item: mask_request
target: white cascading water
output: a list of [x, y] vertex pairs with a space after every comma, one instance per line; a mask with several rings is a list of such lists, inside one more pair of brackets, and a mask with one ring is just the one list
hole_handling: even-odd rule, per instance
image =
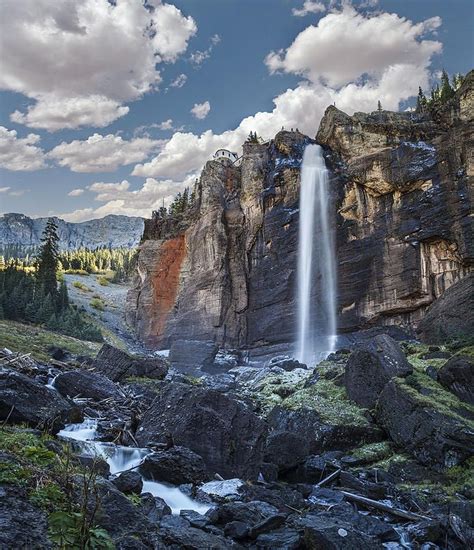
[[335, 349], [336, 341], [336, 275], [334, 239], [329, 218], [329, 204], [328, 175], [321, 147], [310, 143], [305, 149], [302, 162], [300, 192], [299, 243], [298, 247], [297, 286], [298, 321], [297, 360], [309, 366], [322, 359]]

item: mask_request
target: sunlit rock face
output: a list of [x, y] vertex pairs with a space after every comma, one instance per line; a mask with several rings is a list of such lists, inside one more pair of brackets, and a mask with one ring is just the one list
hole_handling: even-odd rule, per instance
[[[399, 324], [414, 329], [429, 305], [454, 283], [468, 273], [474, 257], [469, 194], [473, 176], [472, 113], [474, 108], [473, 77], [470, 73], [454, 99], [431, 115], [387, 112], [349, 115], [329, 106], [314, 140], [323, 146], [330, 175], [331, 215], [336, 228], [338, 312], [338, 332], [350, 332], [376, 325]], [[181, 219], [147, 220], [134, 288], [129, 294], [127, 317], [144, 341], [155, 347], [167, 348], [174, 339], [206, 340], [235, 347], [292, 351], [295, 338], [297, 242], [298, 238], [300, 165], [305, 145], [314, 141], [296, 131], [282, 131], [265, 144], [244, 144], [242, 160], [234, 166], [208, 161], [194, 189], [195, 204]]]

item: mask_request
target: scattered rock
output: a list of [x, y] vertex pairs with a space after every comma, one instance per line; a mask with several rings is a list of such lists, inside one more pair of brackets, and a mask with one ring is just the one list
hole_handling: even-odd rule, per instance
[[143, 487], [143, 483], [141, 475], [137, 472], [133, 471], [124, 471], [117, 477], [112, 481], [116, 488], [123, 493], [127, 494], [131, 494], [133, 493], [139, 495], [142, 491]]
[[71, 401], [63, 397], [53, 390], [41, 384], [22, 374], [3, 369], [0, 372], [0, 420], [15, 423], [25, 422], [32, 426], [50, 430], [53, 433], [57, 433], [68, 422], [81, 422], [82, 414], [76, 405]]
[[278, 356], [273, 358], [268, 362], [267, 367], [278, 367], [286, 371], [291, 371], [298, 368], [307, 369], [307, 365], [301, 363], [295, 359], [285, 356]]
[[173, 545], [177, 545], [172, 547], [194, 550], [210, 549], [215, 550], [225, 550], [235, 547], [235, 543], [230, 539], [216, 534], [209, 533], [191, 526], [188, 521], [179, 516], [165, 516], [160, 524], [160, 536], [166, 544]]
[[250, 528], [248, 524], [244, 522], [240, 521], [231, 521], [225, 525], [224, 530], [224, 534], [229, 537], [236, 540], [240, 540], [244, 539], [248, 537]]
[[203, 529], [210, 523], [209, 518], [193, 510], [181, 510], [180, 515], [182, 517], [188, 521], [192, 527]]
[[460, 356], [456, 355], [446, 362], [438, 372], [438, 379], [441, 384], [464, 402], [474, 405], [474, 362], [471, 356]]
[[104, 344], [98, 354], [94, 361], [93, 366], [96, 371], [101, 373], [114, 382], [118, 382], [123, 380], [127, 377], [145, 377], [155, 379], [164, 379], [168, 372], [168, 364], [165, 358], [161, 357], [147, 357], [131, 356], [125, 352], [114, 347], [108, 344]]
[[281, 432], [272, 433], [268, 436], [265, 451], [265, 461], [277, 465], [280, 473], [293, 468], [303, 461], [309, 455], [309, 443], [306, 437], [293, 432], [283, 431]]
[[282, 514], [275, 514], [253, 525], [250, 529], [249, 533], [249, 537], [253, 539], [257, 538], [260, 535], [279, 528], [284, 524], [286, 519], [286, 515]]
[[206, 367], [213, 364], [218, 351], [218, 346], [213, 342], [207, 341], [185, 340], [174, 340], [172, 343], [169, 356], [169, 360], [172, 365], [179, 368], [202, 367]]
[[347, 363], [344, 375], [344, 382], [349, 398], [361, 406], [370, 409], [374, 407], [378, 397], [387, 382], [394, 376], [403, 377], [409, 375], [413, 370], [400, 347], [390, 336], [383, 334], [375, 336], [372, 341], [365, 343], [365, 349], [357, 349], [351, 355]]
[[155, 452], [146, 456], [140, 467], [140, 471], [145, 475], [150, 476], [157, 481], [162, 481], [177, 485], [189, 483], [198, 483], [206, 479], [206, 468], [203, 459], [197, 454], [185, 447], [176, 446], [165, 451]]
[[141, 494], [141, 499], [142, 513], [154, 524], [159, 523], [163, 517], [172, 514], [172, 510], [168, 505], [162, 498], [153, 496], [150, 492]]
[[230, 480], [218, 481], [211, 481], [205, 484], [200, 487], [200, 491], [204, 492], [212, 497], [216, 497], [224, 499], [240, 498], [240, 494], [239, 489], [245, 485], [243, 481], [239, 479], [228, 479]]
[[225, 477], [242, 477], [248, 479], [257, 479], [263, 459], [263, 449], [266, 433], [266, 424], [250, 410], [246, 405], [219, 392], [200, 387], [181, 384], [167, 384], [161, 391], [152, 405], [144, 414], [136, 435], [139, 444], [146, 445], [151, 442], [164, 442], [163, 434], [171, 433], [176, 444], [187, 447], [202, 457], [210, 474], [218, 473]]
[[257, 548], [269, 549], [296, 550], [300, 548], [301, 536], [298, 531], [285, 527], [285, 528], [277, 530], [258, 536], [255, 542]]
[[81, 397], [90, 398], [99, 401], [110, 398], [120, 398], [122, 394], [119, 388], [105, 376], [91, 372], [79, 370], [75, 370], [59, 374], [55, 379], [54, 386], [58, 391], [62, 395], [70, 397]]

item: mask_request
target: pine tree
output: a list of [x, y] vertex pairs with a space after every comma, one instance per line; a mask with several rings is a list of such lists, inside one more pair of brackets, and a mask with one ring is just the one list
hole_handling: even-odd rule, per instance
[[419, 90], [417, 100], [416, 111], [417, 113], [421, 113], [425, 112], [427, 104], [427, 101], [425, 96], [421, 87], [419, 87]]
[[446, 71], [443, 68], [441, 79], [440, 101], [445, 102], [449, 100], [454, 95], [454, 91], [450, 84], [449, 77]]
[[377, 109], [379, 113], [381, 113], [383, 109], [382, 110], [382, 105], [380, 100], [378, 100]]
[[42, 244], [39, 252], [38, 261], [37, 278], [40, 285], [45, 296], [50, 295], [55, 299], [57, 295], [57, 281], [56, 277], [59, 263], [59, 238], [57, 232], [57, 225], [51, 217], [47, 223], [41, 239]]

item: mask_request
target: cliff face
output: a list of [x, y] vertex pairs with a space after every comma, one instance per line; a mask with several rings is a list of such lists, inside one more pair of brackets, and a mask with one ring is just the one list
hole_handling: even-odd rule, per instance
[[[54, 218], [58, 226], [58, 234], [60, 238], [60, 247], [64, 250], [72, 250], [83, 247], [89, 248], [106, 247], [118, 248], [123, 247], [136, 247], [139, 243], [143, 232], [144, 222], [142, 218], [117, 215], [110, 215], [103, 218], [78, 223], [67, 222], [59, 218]], [[13, 245], [25, 248], [40, 246], [41, 242], [41, 236], [47, 222], [48, 218], [31, 218], [22, 214], [8, 213], [0, 217], [0, 249], [9, 245]]]
[[[386, 112], [348, 116], [332, 106], [327, 110], [315, 140], [323, 146], [330, 171], [331, 204], [336, 233], [338, 277], [338, 332], [349, 332], [379, 324], [401, 324], [414, 327], [426, 308], [447, 288], [468, 273], [474, 257], [472, 230], [469, 218], [474, 159], [472, 138], [473, 78], [470, 74], [454, 99], [433, 116]], [[245, 144], [240, 167], [208, 162], [195, 189], [195, 205], [185, 219], [147, 222], [134, 289], [129, 293], [127, 317], [144, 341], [155, 347], [168, 347], [173, 339], [213, 340], [220, 344], [254, 348], [262, 346], [269, 351], [295, 341], [295, 297], [299, 178], [302, 152], [311, 139], [299, 133], [282, 131], [268, 144]]]

